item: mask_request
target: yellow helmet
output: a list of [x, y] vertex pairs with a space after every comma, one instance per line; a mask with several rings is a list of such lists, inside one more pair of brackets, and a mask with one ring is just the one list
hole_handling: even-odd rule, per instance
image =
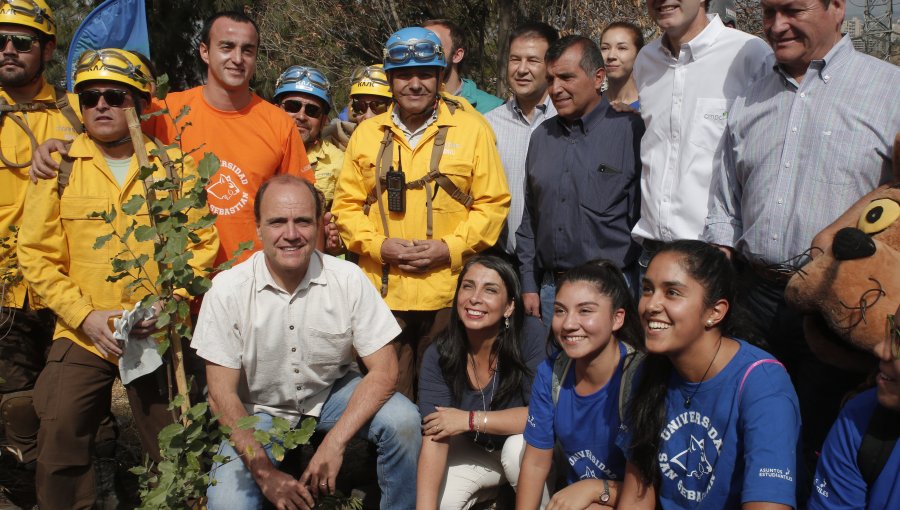
[[95, 80], [110, 81], [124, 84], [132, 87], [142, 93], [151, 94], [150, 84], [152, 77], [137, 55], [125, 50], [112, 48], [97, 50], [86, 50], [79, 58], [76, 66], [74, 78], [74, 87], [76, 91], [82, 83]]
[[55, 38], [56, 34], [56, 23], [54, 19], [52, 11], [44, 0], [0, 0], [0, 24], [12, 24], [24, 26], [32, 28], [44, 34]]
[[385, 97], [392, 98], [392, 94], [389, 85], [386, 74], [383, 69], [382, 63], [373, 65], [360, 67], [355, 70], [351, 76], [351, 83], [350, 96], [361, 94], [367, 94]]

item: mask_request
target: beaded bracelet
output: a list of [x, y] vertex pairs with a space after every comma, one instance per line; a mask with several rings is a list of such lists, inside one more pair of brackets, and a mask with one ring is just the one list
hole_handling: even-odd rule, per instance
[[475, 429], [475, 412], [474, 410], [470, 410], [469, 414], [469, 418], [468, 425], [469, 431], [474, 431]]

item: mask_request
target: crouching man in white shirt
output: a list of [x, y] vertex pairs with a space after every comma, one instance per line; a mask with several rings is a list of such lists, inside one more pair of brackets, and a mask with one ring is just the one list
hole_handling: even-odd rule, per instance
[[[416, 464], [421, 441], [420, 418], [416, 407], [400, 394], [394, 394], [398, 373], [396, 352], [390, 342], [402, 331], [376, 290], [357, 266], [314, 250], [323, 211], [321, 200], [312, 185], [291, 175], [280, 175], [263, 184], [256, 195], [255, 216], [263, 250], [239, 265], [218, 275], [205, 297], [191, 346], [207, 361], [210, 406], [223, 424], [232, 428], [231, 442], [223, 441], [219, 454], [239, 460], [213, 466], [216, 484], [208, 488], [209, 510], [259, 508], [265, 497], [278, 508], [312, 508], [320, 497], [332, 493], [347, 443], [355, 435], [377, 444], [381, 508], [412, 509], [415, 504]], [[236, 420], [249, 415], [260, 417], [255, 428], [269, 430], [274, 417], [286, 418], [295, 426], [304, 415], [318, 418], [317, 430], [329, 431], [299, 480], [279, 470], [270, 448], [255, 441], [250, 430], [238, 430]], [[356, 350], [368, 371], [364, 377], [352, 369]]]

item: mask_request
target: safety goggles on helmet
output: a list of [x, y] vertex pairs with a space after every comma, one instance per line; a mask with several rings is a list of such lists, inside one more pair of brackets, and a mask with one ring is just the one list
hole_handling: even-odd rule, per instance
[[421, 40], [410, 40], [398, 42], [391, 45], [383, 50], [383, 56], [386, 63], [399, 64], [403, 64], [413, 60], [419, 62], [429, 62], [437, 60], [443, 60], [444, 54], [443, 49], [441, 45], [426, 39]]
[[151, 77], [147, 73], [137, 56], [127, 51], [113, 48], [96, 50], [86, 50], [79, 59], [75, 69], [75, 78], [74, 83], [77, 89], [78, 85], [84, 82], [94, 80], [104, 80], [113, 81], [129, 85], [142, 92], [149, 94]]
[[313, 68], [298, 66], [294, 66], [280, 76], [276, 83], [276, 88], [280, 88], [293, 83], [297, 83], [305, 81], [316, 87], [320, 88], [326, 91], [330, 90], [330, 84], [326, 77], [320, 72]]
[[287, 99], [280, 102], [279, 106], [285, 111], [292, 114], [296, 114], [302, 111], [308, 117], [317, 117], [321, 114], [323, 109], [318, 105], [311, 103], [305, 103], [299, 100], [293, 99]]
[[354, 114], [359, 115], [365, 114], [368, 109], [370, 109], [376, 114], [384, 113], [390, 105], [391, 100], [385, 99], [369, 100], [367, 101], [360, 98], [352, 98], [350, 107]]
[[79, 103], [82, 108], [93, 108], [97, 106], [101, 97], [102, 97], [108, 106], [118, 108], [123, 106], [126, 99], [129, 95], [129, 91], [118, 89], [112, 89], [102, 90], [90, 89], [78, 93]]
[[0, 0], [0, 23], [7, 23], [31, 27], [49, 36], [55, 37], [56, 29], [55, 21], [51, 10], [44, 0]]
[[370, 66], [362, 66], [355, 69], [351, 76], [351, 84], [354, 85], [363, 81], [368, 81], [385, 86], [389, 86], [383, 67], [379, 65], [374, 65]]
[[0, 49], [5, 49], [11, 40], [14, 48], [18, 53], [26, 53], [31, 51], [36, 41], [39, 41], [40, 37], [36, 36], [24, 34], [0, 33]]

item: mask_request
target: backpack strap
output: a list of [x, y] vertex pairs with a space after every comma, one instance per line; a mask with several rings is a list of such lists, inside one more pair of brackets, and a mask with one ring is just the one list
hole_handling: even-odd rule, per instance
[[740, 400], [745, 382], [752, 371], [757, 367], [763, 364], [776, 364], [784, 368], [782, 363], [775, 359], [760, 359], [750, 365], [746, 370], [742, 378], [741, 382], [739, 386], [738, 395], [738, 400], [740, 403]]
[[58, 87], [54, 88], [55, 96], [55, 105], [60, 112], [66, 119], [77, 134], [81, 134], [84, 130], [83, 124], [69, 102], [67, 92], [61, 88]]
[[894, 449], [900, 432], [900, 413], [888, 409], [877, 404], [861, 442], [857, 455], [856, 461], [862, 476], [870, 488], [878, 478]]
[[62, 156], [57, 174], [57, 189], [59, 198], [62, 197], [65, 190], [69, 183], [70, 178], [74, 163], [74, 159], [67, 156]]
[[626, 352], [619, 392], [618, 408], [620, 423], [624, 423], [630, 398], [633, 388], [633, 382], [638, 369], [646, 355], [645, 353], [637, 350], [632, 346], [624, 341], [619, 344], [625, 346]]
[[[384, 131], [384, 135], [376, 158], [375, 168], [377, 173], [375, 177], [375, 187], [370, 191], [363, 209], [366, 214], [368, 214], [370, 206], [373, 202], [377, 202], [382, 223], [383, 230], [385, 237], [390, 237], [387, 217], [382, 197], [383, 191], [383, 187], [386, 183], [386, 175], [392, 165], [393, 153], [393, 133], [388, 126]], [[381, 287], [380, 292], [383, 297], [387, 297], [390, 265], [383, 262], [382, 267]]]
[[551, 389], [552, 401], [554, 408], [557, 406], [561, 386], [572, 364], [572, 360], [566, 355], [564, 351], [560, 350], [559, 354], [554, 363], [552, 372], [551, 383]]

